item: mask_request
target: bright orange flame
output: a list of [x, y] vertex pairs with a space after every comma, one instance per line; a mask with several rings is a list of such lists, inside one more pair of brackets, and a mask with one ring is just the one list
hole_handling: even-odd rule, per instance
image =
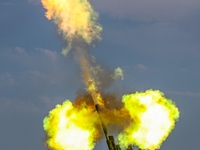
[[[149, 90], [147, 91], [123, 96], [124, 107], [120, 109], [107, 110], [101, 112], [102, 117], [106, 125], [115, 123], [124, 127], [124, 131], [118, 135], [119, 143], [122, 149], [127, 148], [130, 144], [138, 146], [143, 149], [154, 149], [159, 148], [161, 144], [169, 134], [174, 127], [175, 122], [179, 117], [179, 112], [174, 103], [170, 100], [165, 98], [162, 92]], [[57, 105], [56, 108], [49, 112], [49, 115], [44, 120], [44, 129], [47, 133], [48, 137], [47, 143], [51, 149], [62, 150], [89, 150], [93, 149], [95, 145], [94, 141], [99, 137], [99, 130], [95, 127], [99, 122], [97, 113], [94, 113], [94, 107], [87, 106], [85, 102], [74, 108], [70, 101], [66, 101], [61, 105]], [[47, 11], [45, 16], [50, 20], [53, 19], [64, 39], [68, 41], [68, 47], [62, 51], [62, 54], [66, 56], [74, 43], [82, 43], [83, 39], [88, 44], [92, 44], [93, 41], [97, 40], [101, 40], [100, 34], [102, 27], [97, 23], [98, 15], [92, 8], [88, 0], [40, 0]], [[78, 54], [83, 73], [82, 73], [85, 84], [92, 97], [94, 104], [98, 104], [105, 107], [105, 103], [100, 93], [97, 88], [98, 82], [94, 79], [95, 71], [92, 75], [92, 68], [89, 64], [86, 55]], [[119, 78], [123, 79], [123, 75], [122, 71], [119, 67], [115, 72], [114, 78]], [[128, 118], [129, 125], [124, 126], [125, 122]], [[82, 51], [78, 47], [76, 51]]]
[[96, 127], [95, 129], [96, 124], [94, 123], [98, 122], [98, 118], [97, 113], [94, 112], [94, 108], [92, 109], [91, 107], [87, 107], [85, 103], [82, 103], [79, 107], [75, 108], [73, 106], [71, 102], [67, 100], [62, 104], [64, 105], [57, 105], [56, 108], [49, 112], [49, 114], [44, 120], [44, 129], [49, 137], [47, 141], [48, 146], [53, 149], [60, 150], [91, 150], [93, 149], [95, 145], [94, 141], [98, 138], [99, 134], [99, 132]]
[[101, 40], [100, 33], [102, 29], [102, 27], [96, 22], [98, 18], [98, 14], [92, 9], [92, 7], [88, 1], [89, 0], [41, 0], [42, 3], [44, 8], [47, 9], [46, 15], [45, 15], [49, 20], [53, 19], [55, 23], [56, 24], [57, 24], [61, 33], [63, 33], [64, 39], [68, 40], [68, 47], [67, 49], [62, 51], [62, 55], [67, 55], [68, 52], [71, 48], [74, 37], [79, 39], [82, 38], [89, 44], [94, 40]]
[[123, 97], [122, 101], [123, 101], [125, 105], [124, 107], [128, 110], [130, 115], [132, 119], [132, 123], [121, 133], [120, 133], [118, 137], [120, 146], [123, 148], [129, 147], [127, 146], [131, 144], [134, 145], [138, 145], [140, 148], [145, 149], [150, 149], [152, 150], [160, 148], [161, 143], [164, 141], [174, 127], [175, 126], [175, 122], [179, 117], [179, 112], [177, 108], [174, 103], [170, 100], [166, 98], [165, 98], [163, 93], [159, 91], [148, 90], [145, 92], [140, 92], [142, 93], [136, 92], [135, 94], [125, 95]]
[[[92, 8], [88, 0], [41, 0], [42, 3], [44, 8], [47, 9], [46, 15], [45, 15], [49, 20], [53, 19], [56, 25], [57, 24], [58, 25], [60, 33], [62, 33], [64, 37], [68, 42], [68, 48], [63, 50], [62, 54], [66, 56], [70, 49], [74, 40], [76, 44], [80, 42], [80, 44], [83, 38], [87, 44], [91, 44], [93, 40], [101, 40], [100, 33], [102, 29], [102, 27], [96, 22], [98, 19], [98, 15]], [[103, 106], [103, 100], [101, 100], [101, 96], [98, 92], [98, 90], [96, 86], [97, 85], [90, 71], [91, 67], [88, 67], [89, 64], [87, 59], [86, 59], [84, 55], [80, 55], [79, 58], [80, 59], [83, 70], [83, 72], [84, 80], [88, 90], [91, 94], [96, 105], [98, 103]], [[76, 47], [78, 52], [79, 51], [83, 51], [81, 49]]]
[[[122, 99], [124, 106], [120, 109], [114, 109], [114, 107], [110, 108], [110, 109], [102, 107], [101, 116], [103, 120], [106, 125], [113, 124], [118, 124], [119, 129], [123, 128], [123, 132], [118, 135], [118, 140], [121, 148], [126, 149], [130, 145], [136, 145], [143, 149], [150, 149], [152, 150], [160, 148], [160, 146], [175, 126], [175, 121], [177, 121], [179, 117], [179, 112], [177, 108], [174, 103], [170, 100], [164, 97], [163, 93], [159, 91], [148, 90], [148, 91], [139, 93], [124, 95]], [[100, 135], [99, 126], [99, 119], [98, 115], [95, 111], [94, 104], [90, 98], [90, 100], [83, 96], [79, 97], [73, 107], [72, 103], [70, 101], [66, 101], [61, 105], [57, 105], [56, 108], [49, 112], [49, 114], [44, 120], [44, 129], [47, 133], [48, 137], [47, 144], [51, 149], [60, 150], [83, 150], [88, 149], [90, 150], [94, 148], [95, 144]]]

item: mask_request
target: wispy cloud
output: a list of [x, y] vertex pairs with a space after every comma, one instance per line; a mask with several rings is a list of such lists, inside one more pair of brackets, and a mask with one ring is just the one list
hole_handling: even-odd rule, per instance
[[37, 5], [41, 3], [41, 1], [39, 0], [28, 0], [28, 4], [29, 3], [33, 5]]
[[40, 51], [44, 53], [46, 53], [44, 54], [50, 57], [51, 57], [55, 62], [58, 56], [57, 52], [56, 51], [52, 51], [47, 49], [37, 48], [35, 48], [35, 49]]
[[147, 72], [152, 72], [153, 70], [143, 64], [140, 63], [136, 65], [135, 64], [134, 68], [138, 73]]
[[92, 2], [95, 8], [102, 13], [107, 13], [111, 15], [112, 16], [119, 18], [131, 19], [137, 21], [159, 21], [164, 22], [167, 20], [172, 20], [174, 21], [187, 19], [192, 15], [194, 11], [199, 11], [200, 4], [200, 0], [193, 0], [192, 2], [187, 0], [169, 0], [165, 1], [159, 0], [150, 1], [146, 0], [136, 0], [138, 1], [132, 0], [100, 0], [102, 1], [97, 0], [93, 0]]
[[9, 6], [13, 6], [14, 4], [15, 3], [7, 2], [0, 2], [0, 5]]
[[25, 53], [25, 49], [20, 47], [15, 47], [15, 50], [20, 53]]
[[51, 109], [56, 108], [54, 107], [58, 104], [62, 104], [66, 99], [64, 97], [58, 96], [49, 97], [48, 95], [40, 95], [42, 96], [38, 96], [38, 97], [40, 100], [44, 105], [44, 107], [48, 108], [46, 109]]
[[144, 71], [146, 71], [148, 68], [144, 65], [142, 64], [138, 64], [134, 66], [134, 68], [141, 72]]
[[56, 103], [56, 104], [64, 101], [66, 99], [64, 97], [56, 96], [50, 97], [46, 95], [41, 95], [43, 96], [38, 96], [39, 98], [42, 102], [47, 104]]
[[179, 95], [187, 96], [196, 97], [200, 97], [200, 91], [198, 92], [189, 92], [191, 91], [185, 92], [171, 91], [165, 91], [165, 93]]
[[0, 76], [0, 80], [1, 86], [8, 86], [19, 85], [19, 83], [15, 81], [10, 73], [6, 72], [5, 73], [1, 73]]
[[67, 77], [72, 76], [73, 79], [74, 77], [74, 72], [75, 68], [71, 67], [74, 65], [66, 64], [65, 58], [59, 53], [47, 49], [37, 48], [37, 50], [27, 50], [21, 47], [16, 47], [13, 49], [9, 49], [1, 50], [0, 53], [1, 70], [0, 75], [0, 82], [1, 82], [0, 86], [3, 87], [3, 85], [17, 85], [19, 84], [24, 86], [27, 85], [36, 86], [43, 85], [41, 86], [58, 85], [64, 85], [68, 79], [67, 78]]
[[53, 75], [55, 74], [50, 74], [38, 71], [39, 70], [35, 70], [33, 71], [27, 71], [28, 75], [29, 75], [30, 79], [31, 80], [33, 84], [37, 85], [44, 84], [48, 84], [52, 85], [59, 84], [59, 82], [55, 76]]
[[179, 69], [178, 72], [183, 73], [189, 72], [190, 71], [186, 68], [182, 68], [184, 69]]
[[17, 99], [11, 99], [5, 98], [1, 98], [0, 101], [1, 105], [0, 106], [0, 113], [9, 113], [20, 112], [24, 112], [28, 113], [26, 112], [36, 113], [40, 112], [38, 107], [35, 106], [31, 101], [32, 100], [26, 100], [25, 102], [21, 100]]

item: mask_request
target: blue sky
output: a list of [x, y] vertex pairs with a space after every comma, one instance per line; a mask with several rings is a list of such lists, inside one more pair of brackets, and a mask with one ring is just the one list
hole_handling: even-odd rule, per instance
[[[175, 101], [180, 111], [180, 120], [178, 121], [174, 130], [162, 145], [160, 150], [195, 149], [199, 149], [200, 129], [199, 131], [200, 122], [199, 118], [200, 112], [200, 61], [199, 57], [200, 51], [200, 0], [127, 0], [90, 0], [94, 8], [99, 13], [100, 17], [99, 21], [103, 27], [102, 38], [104, 39], [90, 52], [96, 57], [98, 62], [103, 66], [112, 70], [118, 67], [122, 68], [124, 72], [124, 79], [111, 86], [109, 90], [114, 90], [118, 89], [122, 93], [128, 93], [136, 91], [144, 91], [151, 88], [155, 90], [161, 90], [169, 98]], [[79, 71], [77, 63], [74, 61], [72, 51], [66, 58], [60, 54], [63, 47], [63, 42], [57, 32], [55, 25], [44, 16], [44, 10], [39, 0], [0, 0], [0, 103], [1, 101], [0, 110], [0, 148], [3, 150], [45, 150], [42, 141], [44, 134], [42, 123], [43, 119], [47, 114], [56, 104], [61, 103], [66, 99], [73, 100], [76, 96], [76, 91], [84, 88]], [[102, 141], [96, 146], [95, 150], [106, 149], [106, 144]]]

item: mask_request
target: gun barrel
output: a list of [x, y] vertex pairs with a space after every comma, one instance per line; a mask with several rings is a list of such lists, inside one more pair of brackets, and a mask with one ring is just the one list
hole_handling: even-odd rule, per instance
[[103, 130], [104, 134], [106, 138], [106, 140], [109, 140], [108, 135], [107, 129], [100, 115], [99, 110], [99, 105], [97, 103], [95, 106], [96, 110], [99, 115], [99, 117]]
[[104, 134], [106, 138], [106, 140], [109, 150], [120, 150], [122, 149], [118, 146], [120, 145], [115, 145], [114, 137], [112, 136], [108, 136], [107, 128], [106, 127], [103, 121], [99, 112], [99, 106], [97, 103], [95, 106], [96, 110], [99, 115], [99, 120], [100, 118], [101, 125], [103, 129]]

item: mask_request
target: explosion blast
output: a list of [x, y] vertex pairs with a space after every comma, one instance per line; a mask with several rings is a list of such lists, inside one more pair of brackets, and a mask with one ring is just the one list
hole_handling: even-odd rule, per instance
[[[93, 43], [101, 40], [100, 33], [102, 31], [102, 27], [96, 22], [98, 19], [98, 15], [92, 8], [88, 0], [41, 0], [42, 3], [45, 9], [47, 9], [46, 16], [49, 20], [53, 19], [54, 23], [58, 26], [59, 33], [63, 35], [64, 40], [67, 40], [68, 44], [67, 48], [63, 49], [62, 53], [65, 57], [71, 48], [75, 49], [74, 56], [80, 66], [82, 73], [83, 80], [89, 93], [80, 95], [76, 99], [73, 104], [68, 99], [61, 105], [56, 105], [55, 109], [49, 112], [49, 115], [44, 118], [44, 129], [47, 135], [47, 139], [46, 141], [48, 149], [59, 150], [91, 150], [95, 148], [95, 143], [102, 138], [102, 127], [107, 140], [109, 149], [117, 150], [121, 148], [125, 150], [131, 145], [135, 145], [143, 149], [158, 149], [162, 143], [167, 137], [174, 127], [179, 117], [179, 113], [178, 109], [170, 99], [165, 98], [163, 93], [159, 91], [148, 90], [145, 92], [137, 92], [134, 94], [126, 94], [122, 97], [122, 101], [117, 109], [116, 107], [117, 101], [113, 101], [117, 98], [114, 95], [110, 96], [107, 94], [101, 94], [99, 90], [101, 83], [97, 80], [98, 74], [98, 67], [91, 66], [89, 55], [82, 45], [94, 45]], [[117, 127], [115, 131], [111, 132], [118, 132], [117, 141], [121, 147], [116, 146], [112, 137], [107, 135], [106, 125], [116, 125]], [[123, 78], [122, 71], [119, 67], [112, 76], [113, 79], [119, 77]], [[110, 102], [114, 105], [109, 105]]]

